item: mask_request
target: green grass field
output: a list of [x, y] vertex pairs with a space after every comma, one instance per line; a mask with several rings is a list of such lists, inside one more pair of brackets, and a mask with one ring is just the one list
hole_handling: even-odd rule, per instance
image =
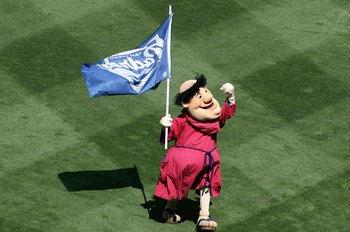
[[[174, 14], [172, 32], [172, 69], [171, 96], [175, 95], [180, 84], [202, 72], [208, 77], [208, 86], [221, 103], [224, 99], [219, 88], [225, 81], [235, 84], [238, 110], [219, 135], [218, 146], [222, 156], [223, 187], [221, 196], [212, 200], [211, 213], [219, 225], [218, 231], [350, 231], [350, 0], [305, 0], [165, 1], [120, 0], [112, 1], [52, 0], [4, 1], [0, 3], [0, 207], [0, 232], [40, 232], [177, 231], [194, 231], [197, 209], [197, 196], [193, 193], [180, 205], [184, 221], [176, 226], [159, 223], [161, 204], [152, 198], [159, 171], [159, 164], [166, 150], [157, 143], [160, 130], [159, 120], [165, 112], [165, 82], [156, 90], [137, 96], [118, 96], [89, 98], [80, 70], [82, 63], [94, 63], [110, 55], [135, 48], [151, 34], [168, 15], [168, 5], [172, 3]], [[181, 110], [171, 103], [171, 113], [175, 117]]]

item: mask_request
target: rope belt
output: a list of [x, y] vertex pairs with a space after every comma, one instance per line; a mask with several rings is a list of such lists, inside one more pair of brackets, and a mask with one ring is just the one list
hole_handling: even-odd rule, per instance
[[[212, 150], [208, 151], [197, 148], [190, 147], [184, 146], [180, 146], [175, 144], [175, 147], [178, 148], [183, 148], [195, 150], [199, 151], [204, 152], [204, 160], [203, 167], [204, 169], [209, 168], [208, 172], [205, 174], [207, 174], [205, 178], [206, 181], [204, 185], [207, 187], [210, 187], [211, 185], [211, 180], [213, 175], [214, 161], [212, 154], [212, 153], [216, 148], [215, 146]], [[209, 162], [209, 165], [207, 165], [207, 162]]]

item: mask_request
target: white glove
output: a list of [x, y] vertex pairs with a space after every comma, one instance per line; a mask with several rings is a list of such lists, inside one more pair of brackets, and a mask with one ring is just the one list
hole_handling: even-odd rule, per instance
[[233, 85], [229, 83], [226, 83], [219, 89], [222, 90], [225, 95], [229, 98], [232, 96], [234, 96], [234, 87]]
[[173, 119], [172, 119], [170, 114], [167, 115], [161, 118], [160, 123], [162, 126], [162, 127], [167, 128], [172, 126], [172, 123]]
[[228, 99], [230, 105], [231, 105], [235, 104], [236, 100], [235, 102], [234, 87], [233, 85], [229, 83], [226, 83], [219, 89], [222, 90], [225, 95]]

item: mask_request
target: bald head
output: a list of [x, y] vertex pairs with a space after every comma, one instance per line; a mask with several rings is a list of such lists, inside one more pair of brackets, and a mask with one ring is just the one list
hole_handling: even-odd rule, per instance
[[196, 79], [187, 80], [180, 86], [179, 91], [175, 98], [175, 104], [179, 106], [182, 106], [183, 103], [188, 103], [192, 98], [198, 92], [201, 87], [205, 87], [206, 85], [206, 79], [203, 74], [196, 76]]
[[197, 81], [198, 80], [193, 80], [195, 79], [186, 81], [180, 86], [179, 91], [180, 94], [186, 91], [192, 87]]

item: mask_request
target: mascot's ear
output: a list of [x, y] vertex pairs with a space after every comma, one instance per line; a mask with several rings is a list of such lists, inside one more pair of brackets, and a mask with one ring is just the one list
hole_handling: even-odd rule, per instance
[[185, 108], [188, 108], [189, 107], [189, 103], [186, 103], [182, 102], [182, 106]]

